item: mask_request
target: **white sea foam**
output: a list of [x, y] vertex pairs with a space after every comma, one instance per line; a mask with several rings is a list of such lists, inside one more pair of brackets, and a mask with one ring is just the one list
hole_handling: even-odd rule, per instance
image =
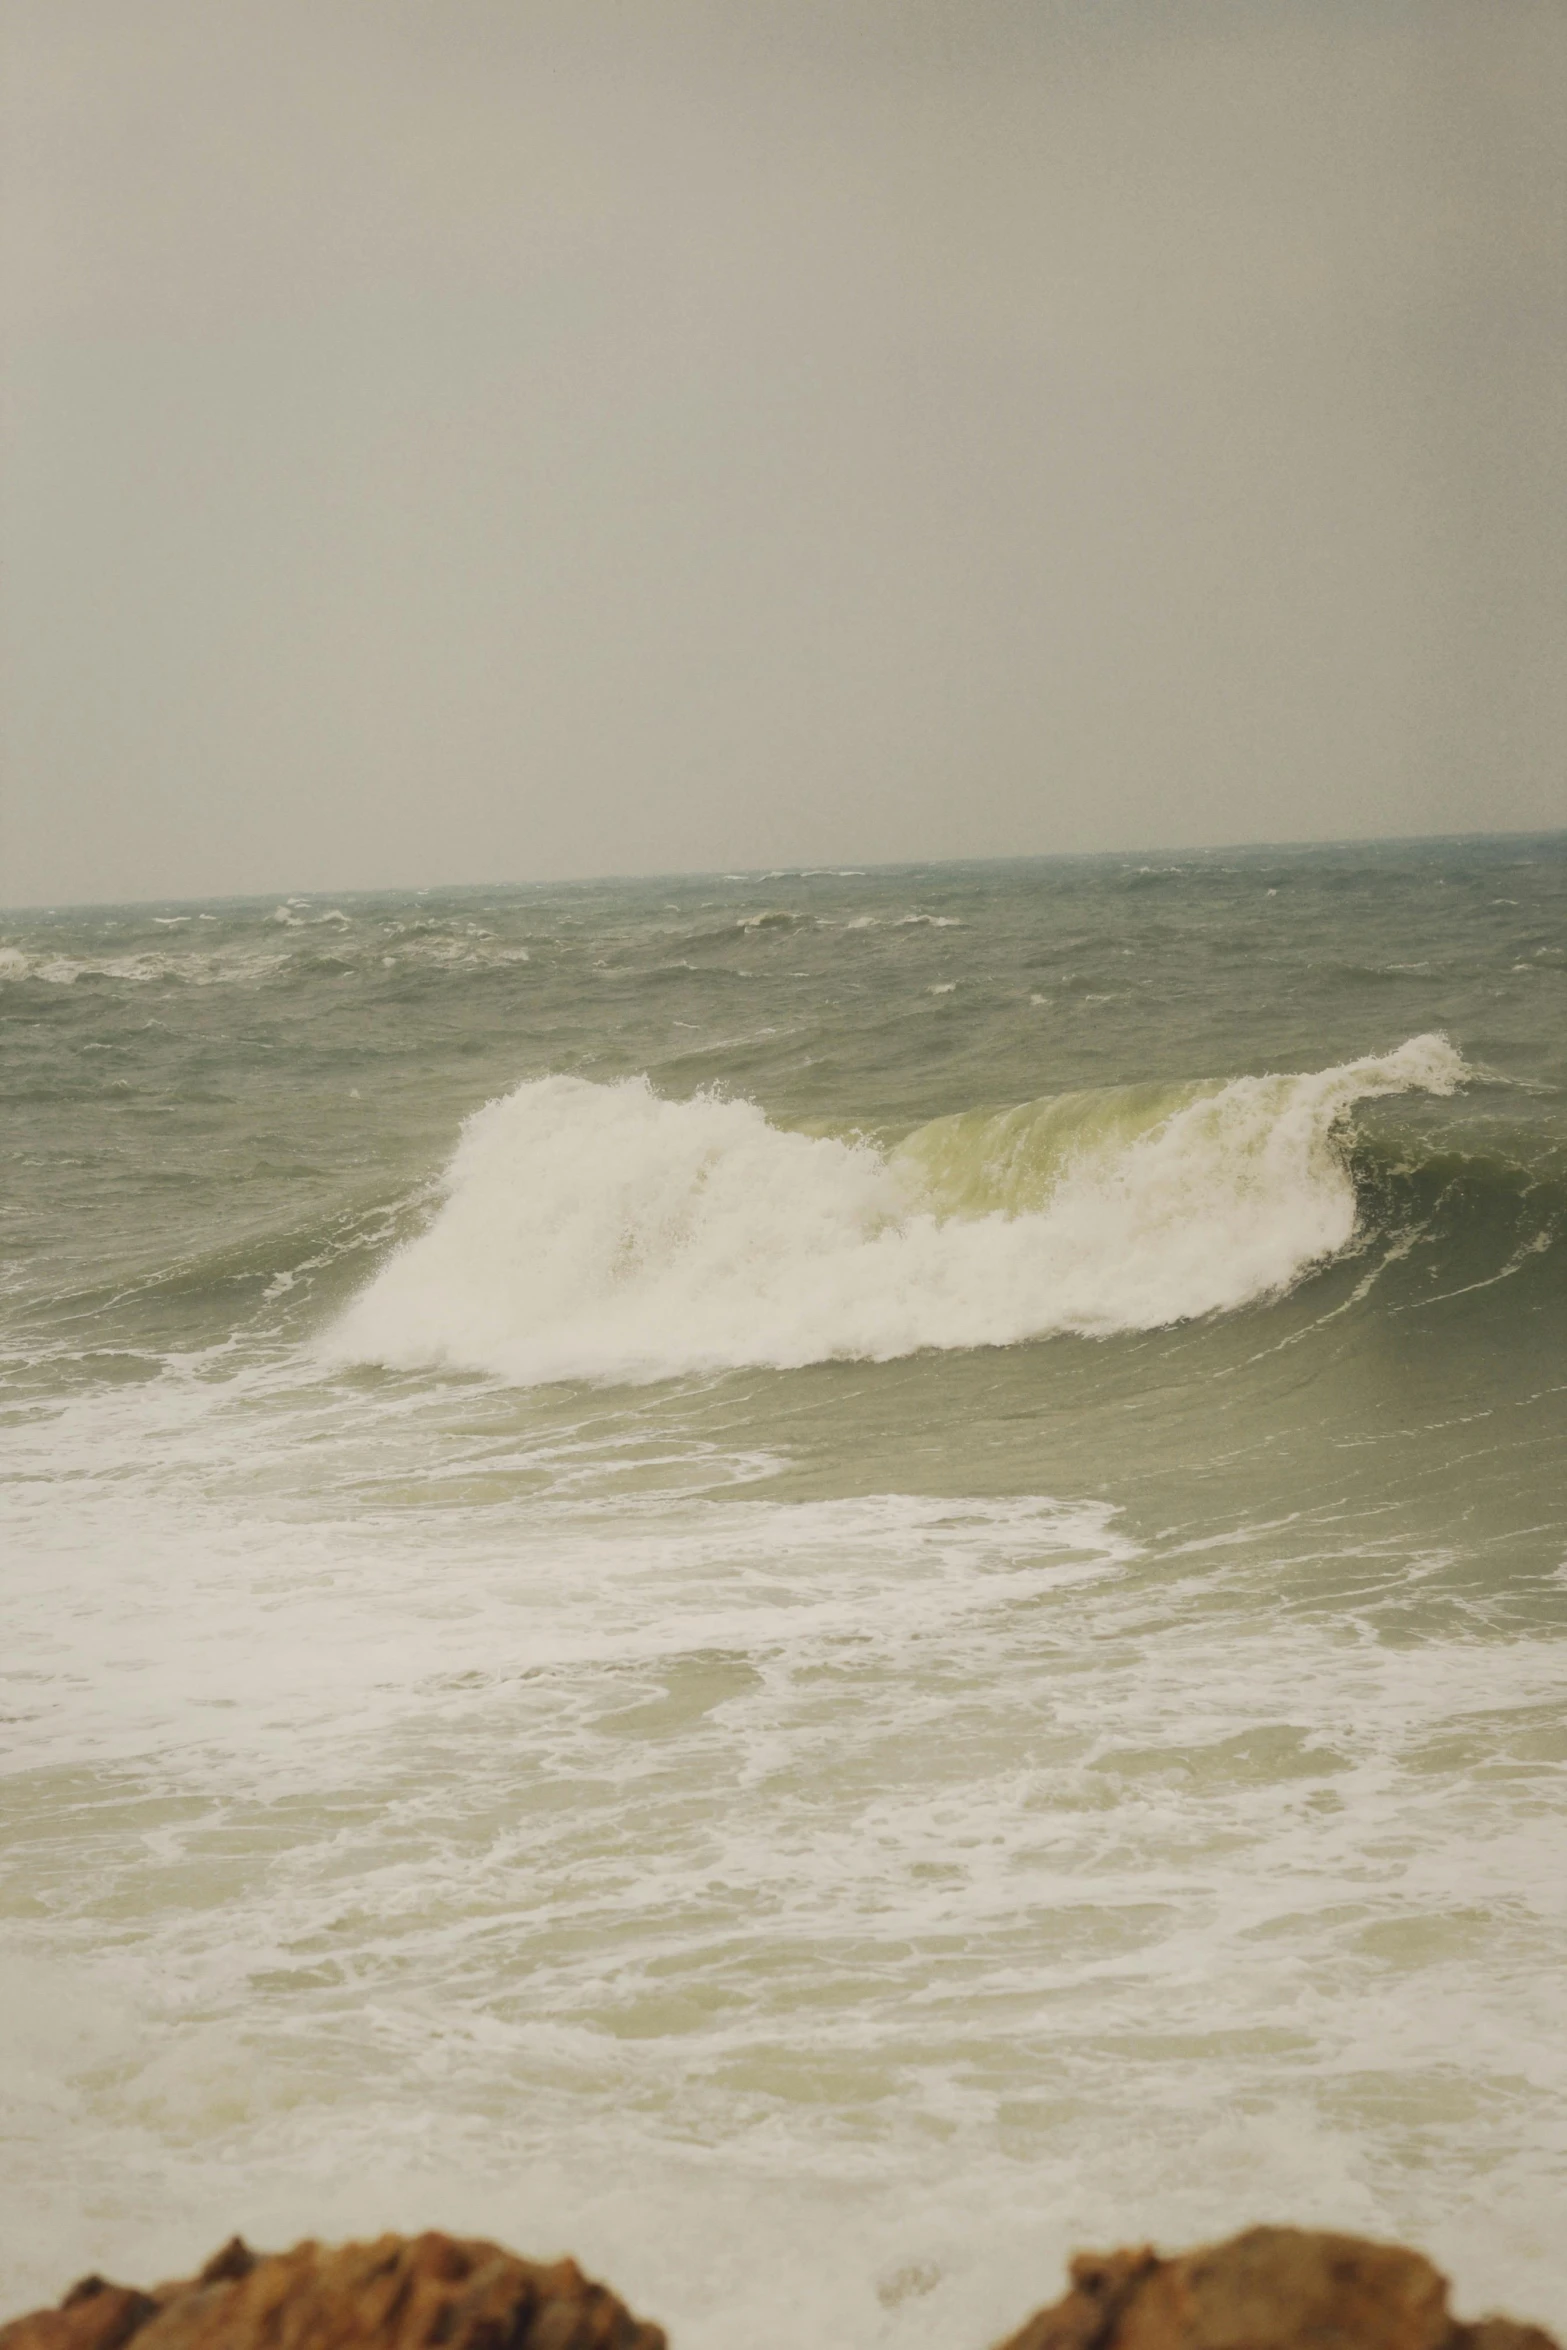
[[1003, 1345], [1059, 1331], [1095, 1334], [1159, 1327], [1279, 1292], [1353, 1239], [1356, 1199], [1335, 1130], [1355, 1100], [1408, 1090], [1451, 1093], [1466, 1072], [1444, 1038], [1425, 1034], [1390, 1052], [1307, 1074], [1242, 1077], [1223, 1085], [1079, 1095], [931, 1122], [889, 1153], [861, 1140], [811, 1137], [774, 1128], [753, 1103], [710, 1096], [664, 1101], [641, 1079], [606, 1085], [561, 1076], [527, 1083], [470, 1118], [444, 1179], [445, 1200], [429, 1229], [392, 1258], [325, 1341], [332, 1359], [478, 1368], [523, 1384], [565, 1377], [652, 1378], [694, 1369], [896, 1357], [919, 1349]]
[[[83, 2268], [185, 2270], [236, 2224], [261, 2242], [435, 2223], [482, 2230], [544, 2255], [569, 2246], [696, 2350], [735, 2339], [790, 2350], [805, 2316], [848, 2350], [995, 2340], [1057, 2286], [1067, 2249], [1139, 2228], [1177, 2244], [1273, 2215], [1426, 2241], [1476, 2305], [1501, 2294], [1549, 2319], [1560, 2276], [1555, 2118], [1566, 2081], [1553, 2002], [1564, 1927], [1551, 1740], [1563, 1670], [1551, 1640], [1377, 1642], [1332, 1621], [1264, 1608], [1203, 1549], [1140, 1555], [1102, 1503], [880, 1495], [798, 1504], [681, 1494], [359, 1515], [296, 1492], [238, 1510], [206, 1484], [236, 1438], [283, 1461], [319, 1454], [314, 1416], [270, 1429], [231, 1397], [159, 1391], [84, 1404], [99, 1473], [23, 1499], [7, 1624], [16, 1779], [11, 1923], [0, 1956], [0, 2063], [16, 2112], [0, 2171], [11, 2225], [0, 2262], [10, 2306], [45, 2297]], [[386, 1426], [384, 1398], [352, 1385], [335, 1407]], [[927, 2263], [929, 2295], [894, 2294], [912, 2261]]]
[[[287, 971], [294, 956], [313, 943], [304, 936], [266, 948], [244, 940], [206, 951], [174, 943], [116, 954], [76, 955], [0, 946], [0, 984], [37, 982], [67, 988], [84, 979], [105, 980], [135, 987], [175, 983], [197, 987], [261, 983]], [[354, 926], [351, 918], [334, 909], [318, 917], [293, 915], [282, 905], [269, 920], [294, 932], [327, 931], [334, 954], [349, 958], [345, 967], [382, 968], [397, 962], [449, 970], [485, 970], [529, 963], [528, 948], [490, 943], [490, 935], [471, 927], [461, 932], [409, 937], [396, 925], [386, 935], [397, 946], [396, 956], [383, 955], [379, 936], [363, 947], [343, 935]], [[188, 918], [153, 918], [171, 929]]]
[[35, 952], [9, 947], [0, 949], [0, 982], [37, 982], [70, 988], [83, 978], [108, 980], [138, 986], [172, 982], [201, 986], [264, 979], [286, 966], [287, 954], [235, 947], [214, 953], [159, 949], [116, 955], [81, 956]]

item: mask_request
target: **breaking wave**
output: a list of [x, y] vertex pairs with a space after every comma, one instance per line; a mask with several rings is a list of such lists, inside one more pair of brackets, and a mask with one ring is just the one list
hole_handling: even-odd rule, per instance
[[1164, 1326], [1279, 1293], [1354, 1237], [1357, 1197], [1336, 1129], [1356, 1100], [1412, 1090], [1451, 1094], [1466, 1070], [1445, 1038], [1424, 1034], [1389, 1053], [1306, 1074], [1241, 1077], [1224, 1084], [1117, 1089], [932, 1120], [894, 1147], [779, 1130], [745, 1099], [661, 1099], [642, 1078], [604, 1085], [562, 1075], [524, 1084], [471, 1117], [443, 1179], [444, 1201], [429, 1228], [391, 1258], [324, 1341], [330, 1358], [405, 1367], [441, 1365], [486, 1371], [523, 1385], [571, 1377], [648, 1379], [694, 1370], [896, 1357], [921, 1349], [1004, 1345], [1052, 1333], [1106, 1334]]

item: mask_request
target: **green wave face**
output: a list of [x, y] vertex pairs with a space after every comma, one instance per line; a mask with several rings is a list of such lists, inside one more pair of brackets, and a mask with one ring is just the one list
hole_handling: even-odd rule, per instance
[[945, 1216], [1021, 1215], [1042, 1211], [1065, 1175], [1107, 1168], [1132, 1145], [1161, 1127], [1176, 1113], [1221, 1089], [1212, 1083], [1086, 1089], [1026, 1102], [1004, 1110], [969, 1110], [934, 1119], [915, 1129], [890, 1154], [893, 1164], [932, 1211]]

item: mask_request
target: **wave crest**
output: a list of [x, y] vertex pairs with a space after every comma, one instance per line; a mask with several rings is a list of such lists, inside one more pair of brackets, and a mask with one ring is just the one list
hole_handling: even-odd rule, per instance
[[607, 1085], [561, 1076], [525, 1083], [466, 1122], [433, 1224], [387, 1263], [325, 1342], [333, 1360], [484, 1370], [524, 1385], [570, 1377], [650, 1379], [695, 1370], [896, 1357], [922, 1349], [1004, 1345], [1053, 1333], [1103, 1334], [1164, 1326], [1280, 1292], [1354, 1237], [1356, 1194], [1334, 1130], [1355, 1100], [1411, 1090], [1451, 1094], [1466, 1070], [1446, 1038], [1425, 1034], [1391, 1052], [1308, 1074], [1242, 1077], [1223, 1084], [1079, 1094], [931, 1121], [894, 1149], [776, 1129], [753, 1103], [709, 1095], [665, 1101], [641, 1078]]

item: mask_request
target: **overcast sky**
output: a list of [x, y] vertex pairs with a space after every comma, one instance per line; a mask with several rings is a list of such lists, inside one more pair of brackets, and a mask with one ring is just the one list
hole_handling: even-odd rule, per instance
[[1529, 0], [570, 0], [0, 0], [6, 78], [2, 901], [52, 902], [1558, 825], [1567, 822], [1567, 6]]

